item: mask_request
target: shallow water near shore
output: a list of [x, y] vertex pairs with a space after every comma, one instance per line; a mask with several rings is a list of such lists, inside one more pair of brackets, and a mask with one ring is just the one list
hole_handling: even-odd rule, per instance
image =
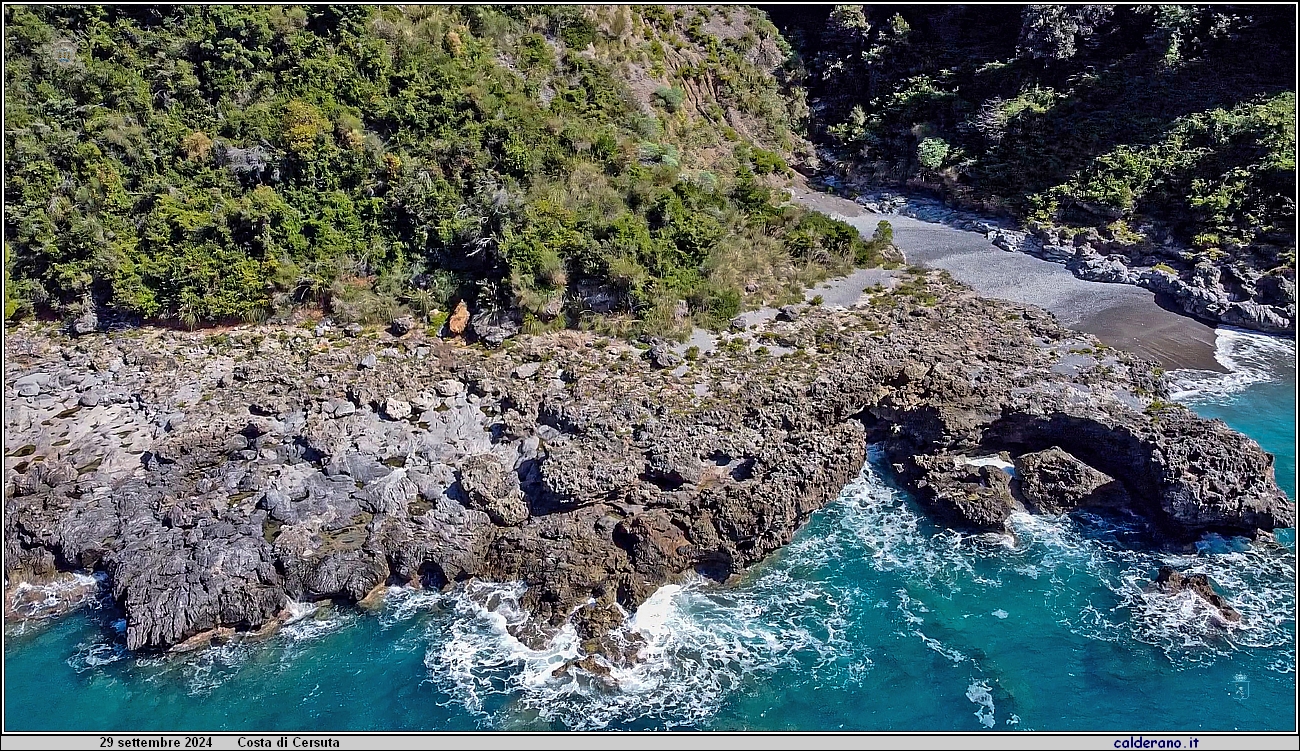
[[[1140, 522], [1130, 518], [1016, 516], [1013, 536], [964, 536], [938, 528], [870, 461], [859, 478], [799, 532], [794, 542], [728, 589], [693, 581], [663, 588], [637, 611], [631, 624], [646, 636], [645, 660], [634, 669], [613, 671], [613, 686], [585, 676], [554, 678], [551, 671], [578, 653], [577, 639], [565, 631], [545, 650], [533, 651], [506, 635], [506, 624], [519, 617], [516, 586], [485, 586], [450, 595], [393, 590], [380, 613], [308, 608], [267, 642], [225, 645], [186, 655], [141, 658], [124, 650], [117, 613], [90, 607], [59, 619], [6, 626], [6, 730], [429, 730], [490, 729], [1016, 730], [1295, 730], [1295, 531], [1282, 531], [1277, 546], [1209, 536], [1191, 550], [1157, 551], [1144, 546]], [[1295, 498], [1295, 342], [1220, 329], [1217, 355], [1229, 374], [1174, 372], [1179, 400], [1252, 436], [1276, 456], [1278, 483]], [[1207, 573], [1243, 614], [1241, 624], [1224, 625], [1195, 597], [1149, 595], [1143, 588], [1165, 564]]]

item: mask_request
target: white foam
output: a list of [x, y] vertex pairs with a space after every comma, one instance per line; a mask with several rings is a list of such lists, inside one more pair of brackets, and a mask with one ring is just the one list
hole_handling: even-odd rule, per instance
[[936, 652], [954, 664], [959, 664], [967, 660], [967, 656], [958, 650], [945, 647], [939, 640], [928, 636], [918, 630], [914, 630], [912, 633], [919, 638], [930, 649]]
[[310, 642], [351, 625], [357, 621], [359, 615], [346, 607], [335, 607], [331, 605], [323, 605], [324, 609], [316, 608], [312, 610], [310, 617], [301, 617], [287, 622], [279, 631], [280, 636], [293, 642]]
[[75, 572], [68, 576], [62, 576], [47, 584], [33, 584], [22, 581], [13, 588], [9, 604], [12, 612], [25, 618], [41, 618], [63, 613], [77, 607], [102, 605], [99, 596], [108, 576], [102, 572]]
[[1016, 475], [1013, 463], [1005, 459], [998, 455], [989, 455], [989, 456], [966, 458], [961, 463], [967, 466], [994, 466], [1002, 469], [1012, 476]]
[[306, 617], [315, 613], [320, 605], [318, 602], [301, 602], [291, 599], [286, 602], [285, 609], [289, 612], [289, 616], [284, 623], [291, 624], [301, 620]]
[[819, 582], [793, 577], [784, 566], [764, 570], [741, 589], [722, 589], [698, 576], [659, 588], [611, 637], [639, 644], [638, 660], [632, 665], [612, 665], [600, 655], [595, 659], [610, 669], [607, 678], [574, 667], [557, 677], [554, 669], [582, 655], [577, 638], [568, 626], [540, 649], [531, 649], [511, 636], [507, 626], [526, 616], [516, 608], [523, 585], [494, 585], [499, 596], [491, 602], [464, 593], [452, 596], [452, 623], [425, 654], [432, 680], [487, 725], [498, 728], [561, 727], [586, 730], [613, 727], [694, 727], [705, 721], [736, 691], [778, 671], [796, 669], [814, 678], [823, 670], [846, 671], [857, 682], [872, 668], [872, 661], [846, 635], [850, 618], [859, 608], [857, 590], [830, 592]]
[[384, 607], [378, 616], [382, 627], [389, 628], [412, 619], [430, 611], [445, 606], [449, 599], [444, 594], [436, 590], [419, 590], [408, 587], [388, 587], [384, 601]]
[[[869, 463], [861, 476], [847, 487], [840, 502], [841, 524], [852, 532], [868, 563], [880, 571], [894, 571], [924, 590], [945, 594], [969, 588], [982, 595], [1006, 582], [1043, 579], [1050, 583], [1045, 601], [1063, 625], [1080, 635], [1110, 641], [1136, 641], [1156, 645], [1175, 665], [1187, 665], [1227, 656], [1242, 648], [1279, 648], [1291, 642], [1295, 608], [1292, 566], [1293, 553], [1281, 547], [1252, 544], [1241, 538], [1205, 537], [1195, 555], [1177, 555], [1127, 547], [1116, 541], [1141, 530], [1141, 520], [1079, 514], [1075, 517], [1014, 513], [1009, 520], [1015, 544], [937, 529], [920, 516], [902, 494], [885, 483]], [[1162, 564], [1192, 573], [1205, 573], [1243, 618], [1230, 623], [1195, 595], [1171, 597], [1146, 592]], [[904, 589], [898, 607], [904, 621], [916, 629], [923, 620]], [[825, 555], [846, 554], [844, 540], [818, 540]], [[946, 654], [949, 648], [927, 641], [929, 647]], [[872, 447], [871, 460], [879, 466], [882, 456]]]
[[129, 656], [124, 643], [97, 642], [79, 644], [71, 657], [67, 660], [67, 664], [79, 673], [100, 668], [111, 663], [124, 659]]
[[986, 682], [981, 680], [972, 680], [966, 691], [966, 696], [972, 703], [976, 703], [979, 707], [974, 714], [982, 725], [986, 728], [993, 728], [996, 723], [994, 702], [990, 688]]
[[[1190, 555], [1130, 549], [1098, 539], [1096, 527], [1092, 536], [1084, 535], [1078, 520], [1065, 517], [1051, 518], [1016, 514], [1010, 520], [1027, 553], [1040, 557], [1038, 566], [1049, 571], [1055, 586], [1047, 602], [1060, 616], [1060, 622], [1078, 634], [1107, 641], [1137, 641], [1158, 647], [1173, 664], [1181, 666], [1213, 661], [1244, 648], [1275, 648], [1292, 642], [1295, 606], [1292, 565], [1293, 553], [1277, 546], [1256, 545], [1240, 538], [1227, 539], [1211, 534], [1198, 544], [1198, 554]], [[1169, 595], [1153, 591], [1152, 580], [1161, 565], [1168, 565], [1186, 573], [1205, 573], [1242, 618], [1231, 623], [1206, 601], [1190, 592]], [[1077, 586], [1064, 586], [1067, 579], [1080, 577], [1110, 594], [1113, 599], [1079, 602]], [[1117, 533], [1126, 531], [1122, 525], [1112, 527]], [[1101, 524], [1085, 517], [1082, 521]]]
[[1191, 403], [1224, 398], [1240, 392], [1254, 384], [1281, 380], [1289, 372], [1294, 372], [1296, 356], [1296, 340], [1222, 326], [1216, 329], [1216, 360], [1229, 372], [1223, 373], [1187, 369], [1170, 371], [1166, 376], [1174, 400]]
[[[630, 616], [620, 635], [643, 638], [637, 664], [610, 665], [607, 679], [573, 667], [557, 678], [555, 668], [583, 654], [574, 634], [566, 628], [539, 649], [522, 644], [509, 633], [526, 618], [519, 602], [526, 590], [520, 585], [475, 585], [484, 589], [447, 596], [439, 605], [451, 615], [431, 627], [426, 662], [432, 680], [490, 727], [517, 729], [578, 729], [703, 726], [735, 692], [779, 674], [816, 686], [820, 670], [833, 682], [859, 684], [873, 668], [869, 648], [850, 629], [868, 609], [894, 609], [899, 637], [914, 638], [954, 666], [969, 665], [974, 673], [966, 693], [982, 726], [995, 727], [992, 691], [975, 658], [927, 633], [930, 609], [919, 597], [944, 597], [965, 589], [982, 598], [1006, 583], [1044, 582], [1044, 603], [1064, 627], [1087, 638], [1155, 644], [1178, 666], [1216, 658], [1250, 645], [1285, 646], [1294, 610], [1284, 553], [1230, 539], [1208, 537], [1195, 555], [1172, 555], [1126, 548], [1115, 541], [1138, 528], [1135, 523], [1082, 515], [1075, 518], [1013, 514], [1014, 538], [967, 536], [934, 526], [869, 464], [846, 488], [817, 533], [799, 537], [773, 564], [761, 566], [738, 588], [722, 588], [698, 578], [662, 587]], [[1146, 592], [1160, 564], [1208, 573], [1243, 616], [1241, 624], [1216, 623], [1201, 601]], [[827, 582], [822, 571], [852, 558], [903, 579], [892, 603], [869, 595], [849, 584]], [[874, 446], [868, 454], [878, 464], [883, 458]], [[1009, 619], [1007, 610], [996, 608], [990, 615]], [[1005, 724], [1017, 727], [1021, 718], [1011, 714]], [[436, 595], [420, 607], [435, 607]]]
[[[1288, 551], [1208, 535], [1195, 553], [1173, 555], [1126, 549], [1105, 536], [1125, 533], [1125, 525], [1100, 518], [1012, 515], [1013, 539], [966, 536], [933, 525], [869, 464], [818, 522], [815, 532], [802, 535], [776, 558], [749, 573], [741, 586], [724, 588], [697, 577], [662, 587], [643, 603], [614, 636], [639, 645], [639, 660], [633, 665], [609, 665], [608, 677], [574, 667], [555, 676], [556, 669], [584, 655], [574, 628], [565, 626], [543, 643], [525, 643], [514, 635], [528, 627], [524, 584], [468, 583], [447, 594], [391, 587], [377, 620], [382, 628], [404, 628], [405, 648], [423, 650], [430, 681], [488, 727], [514, 730], [703, 727], [733, 697], [777, 676], [791, 691], [825, 685], [862, 685], [873, 669], [871, 643], [857, 628], [864, 615], [893, 622], [897, 634], [937, 654], [967, 685], [966, 694], [982, 727], [995, 727], [991, 679], [982, 678], [979, 647], [965, 647], [960, 631], [942, 631], [948, 599], [961, 590], [997, 607], [993, 593], [1004, 584], [1043, 589], [1045, 605], [1061, 624], [1086, 638], [1154, 643], [1179, 667], [1260, 645], [1282, 651], [1292, 640], [1295, 604]], [[287, 670], [301, 646], [363, 618], [344, 607], [319, 613], [315, 603], [290, 603], [291, 618], [273, 644], [228, 644], [191, 654], [150, 658], [151, 672], [158, 676], [180, 670], [193, 693], [206, 693], [239, 672], [252, 649], [280, 649]], [[1172, 597], [1146, 591], [1160, 564], [1207, 574], [1242, 615], [1241, 623], [1225, 623], [1189, 592]], [[833, 574], [846, 562], [860, 563], [900, 583], [889, 601]], [[120, 634], [83, 646], [71, 662], [78, 671], [101, 668], [126, 656]], [[1294, 651], [1290, 663], [1280, 658], [1270, 669], [1294, 672]], [[961, 612], [989, 612], [986, 607], [962, 607]], [[1010, 615], [999, 607], [990, 614], [1002, 620]], [[880, 463], [881, 452], [872, 446], [868, 456]], [[1020, 724], [1014, 714], [1004, 724]]]

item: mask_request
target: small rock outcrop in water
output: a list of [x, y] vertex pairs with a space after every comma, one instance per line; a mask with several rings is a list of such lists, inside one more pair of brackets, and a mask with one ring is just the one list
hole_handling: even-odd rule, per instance
[[1225, 621], [1235, 623], [1241, 621], [1241, 615], [1225, 598], [1216, 591], [1205, 574], [1184, 574], [1168, 566], [1161, 566], [1155, 584], [1155, 589], [1166, 594], [1175, 594], [1185, 591], [1191, 591], [1217, 610]]
[[988, 465], [978, 466], [967, 464], [949, 453], [930, 455], [919, 454], [911, 457], [903, 465], [905, 476], [913, 477], [917, 495], [933, 509], [943, 521], [963, 527], [990, 531], [1002, 529], [1012, 512], [1020, 508], [1011, 494], [1011, 476], [1000, 467]]
[[[359, 602], [387, 582], [449, 587], [468, 580], [521, 581], [537, 639], [570, 620], [583, 641], [600, 650], [624, 615], [661, 586], [692, 570], [722, 581], [779, 548], [862, 468], [868, 441], [881, 443], [904, 481], [951, 523], [997, 529], [1019, 505], [1061, 510], [1094, 502], [1112, 482], [1123, 487], [1125, 505], [1174, 538], [1211, 530], [1249, 534], [1292, 524], [1294, 509], [1272, 480], [1272, 458], [1226, 425], [1150, 401], [1165, 392], [1150, 366], [1064, 329], [1040, 310], [981, 299], [935, 272], [848, 309], [820, 305], [755, 330], [791, 344], [789, 354], [722, 350], [676, 369], [658, 368], [629, 345], [574, 331], [518, 337], [513, 347], [490, 350], [429, 338], [417, 327], [400, 338], [329, 338], [295, 328], [243, 327], [224, 333], [136, 330], [69, 338], [27, 326], [6, 337], [5, 573], [11, 585], [81, 569], [102, 571], [126, 617], [126, 642], [131, 649], [169, 647], [218, 628], [273, 628], [287, 602], [334, 598]], [[1001, 453], [1017, 462], [1017, 478], [999, 467], [973, 467], [963, 458]]]

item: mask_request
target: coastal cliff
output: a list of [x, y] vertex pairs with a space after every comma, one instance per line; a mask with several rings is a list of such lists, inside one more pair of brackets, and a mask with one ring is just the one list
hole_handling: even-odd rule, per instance
[[537, 641], [569, 621], [595, 652], [612, 651], [601, 640], [657, 588], [693, 570], [722, 582], [787, 543], [810, 514], [834, 498], [862, 466], [868, 442], [881, 442], [900, 477], [942, 519], [961, 528], [998, 529], [1015, 508], [1052, 513], [1090, 506], [1125, 507], [1149, 519], [1155, 534], [1176, 541], [1208, 531], [1254, 534], [1293, 524], [1294, 508], [1273, 482], [1272, 458], [1246, 437], [1161, 400], [1165, 390], [1150, 364], [1063, 328], [1039, 309], [985, 300], [936, 272], [912, 271], [848, 308], [802, 305], [721, 342], [717, 351], [675, 366], [621, 341], [575, 331], [521, 337], [494, 351], [412, 332], [344, 337], [329, 327], [241, 327], [219, 333], [137, 329], [70, 339], [30, 326], [10, 331], [6, 346], [5, 560], [9, 585], [84, 569], [103, 570], [125, 617], [130, 649], [167, 648], [216, 629], [253, 630], [277, 623], [289, 602], [329, 598], [360, 601], [390, 582], [442, 589], [470, 579], [525, 582], [523, 604], [535, 617], [521, 639]]

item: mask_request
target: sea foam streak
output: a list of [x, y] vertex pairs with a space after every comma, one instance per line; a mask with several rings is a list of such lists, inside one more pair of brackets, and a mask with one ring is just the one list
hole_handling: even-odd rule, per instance
[[1196, 403], [1220, 399], [1239, 393], [1254, 384], [1278, 379], [1286, 368], [1293, 368], [1296, 356], [1296, 340], [1224, 326], [1216, 328], [1216, 360], [1229, 372], [1225, 373], [1188, 369], [1171, 371], [1166, 375], [1174, 400]]
[[61, 614], [71, 609], [82, 606], [100, 607], [104, 604], [107, 575], [102, 572], [73, 572], [46, 584], [18, 583], [9, 593], [8, 609], [15, 615], [27, 619], [36, 619]]

